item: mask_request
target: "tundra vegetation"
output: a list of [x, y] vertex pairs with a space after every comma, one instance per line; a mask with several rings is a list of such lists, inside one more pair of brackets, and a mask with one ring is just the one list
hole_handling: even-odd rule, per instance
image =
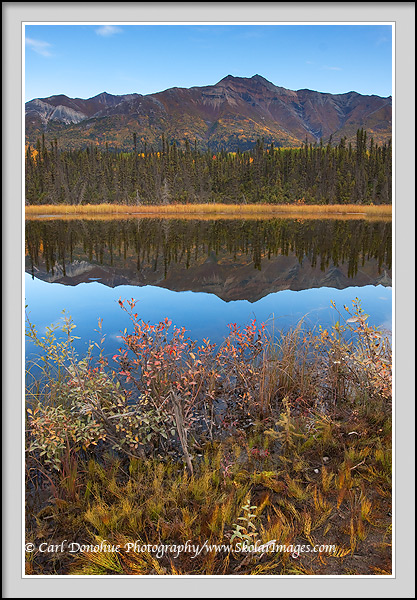
[[[339, 318], [332, 328], [308, 330], [302, 322], [286, 333], [273, 332], [267, 323], [231, 324], [229, 334], [219, 348], [206, 339], [199, 345], [167, 319], [155, 324], [142, 321], [135, 300], [119, 300], [120, 308], [129, 314], [132, 326], [121, 333], [119, 351], [112, 357], [105, 357], [101, 321], [97, 329], [98, 341], [90, 344], [87, 354], [81, 357], [74, 351], [74, 324], [68, 315], [41, 335], [27, 316], [27, 336], [39, 353], [36, 361], [27, 365], [26, 412], [26, 541], [35, 544], [35, 552], [26, 553], [26, 574], [167, 575], [391, 574], [391, 351], [389, 334], [369, 324], [357, 298], [350, 307], [334, 308]], [[184, 545], [188, 542], [194, 545], [231, 545], [231, 551], [203, 551], [196, 557], [191, 552], [157, 554], [151, 551], [127, 551], [136, 544]], [[238, 543], [333, 546], [318, 552], [238, 552]], [[64, 539], [82, 546], [120, 546], [120, 551], [39, 552], [39, 545], [46, 540], [57, 548]]]

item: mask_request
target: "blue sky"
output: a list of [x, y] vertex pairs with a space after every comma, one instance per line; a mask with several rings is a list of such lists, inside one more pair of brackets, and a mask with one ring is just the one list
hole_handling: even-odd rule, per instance
[[245, 77], [260, 74], [275, 84], [294, 90], [304, 88], [333, 93], [343, 93], [354, 90], [361, 94], [392, 95], [392, 43], [391, 26], [385, 25], [131, 25], [122, 24], [104, 25], [55, 25], [25, 25], [25, 100], [57, 94], [64, 94], [71, 97], [88, 98], [105, 91], [112, 94], [139, 93], [143, 94], [154, 93], [172, 87], [188, 87], [214, 84], [228, 74]]

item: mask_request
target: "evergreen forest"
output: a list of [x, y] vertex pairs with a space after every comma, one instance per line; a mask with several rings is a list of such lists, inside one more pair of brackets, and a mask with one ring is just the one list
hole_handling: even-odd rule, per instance
[[186, 142], [183, 149], [163, 138], [158, 149], [145, 145], [139, 147], [136, 134], [133, 134], [134, 151], [123, 152], [113, 148], [98, 149], [95, 145], [75, 150], [60, 150], [56, 139], [47, 146], [43, 135], [34, 147], [27, 145], [25, 153], [25, 197], [27, 205], [58, 204], [74, 205], [91, 204], [160, 205], [175, 203], [199, 203], [218, 202], [236, 204], [390, 204], [392, 200], [392, 141], [382, 145], [375, 144], [373, 138], [368, 141], [366, 130], [357, 130], [356, 144], [348, 143], [344, 137], [338, 144], [326, 143], [304, 144], [299, 148], [279, 148], [260, 140], [248, 151], [231, 152], [224, 150], [216, 153], [198, 150], [197, 145]]

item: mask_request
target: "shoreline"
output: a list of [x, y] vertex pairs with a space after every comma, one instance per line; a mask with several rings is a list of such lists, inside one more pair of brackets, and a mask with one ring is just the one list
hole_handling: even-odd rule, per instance
[[100, 204], [94, 205], [31, 205], [25, 206], [25, 218], [40, 218], [67, 217], [83, 215], [92, 216], [107, 216], [113, 218], [119, 216], [126, 216], [140, 218], [149, 216], [200, 217], [214, 216], [223, 218], [252, 217], [268, 216], [266, 217], [280, 216], [312, 218], [338, 218], [342, 216], [346, 218], [392, 217], [392, 205], [370, 205], [358, 207], [358, 205], [283, 205], [253, 204], [239, 205], [207, 203], [208, 204], [185, 204], [133, 206], [127, 205]]

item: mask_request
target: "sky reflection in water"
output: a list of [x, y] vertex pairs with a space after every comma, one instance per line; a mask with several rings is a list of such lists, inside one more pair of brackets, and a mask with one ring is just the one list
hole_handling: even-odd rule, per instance
[[[89, 340], [98, 341], [97, 326], [98, 317], [103, 319], [103, 331], [106, 335], [105, 350], [110, 356], [120, 346], [119, 333], [126, 327], [130, 330], [128, 317], [118, 305], [118, 298], [127, 299], [133, 298], [138, 301], [136, 310], [142, 320], [154, 323], [167, 317], [176, 325], [186, 327], [190, 337], [199, 341], [206, 337], [218, 344], [228, 332], [227, 324], [233, 322], [244, 325], [254, 318], [259, 322], [275, 322], [275, 330], [284, 330], [293, 326], [306, 314], [305, 323], [310, 327], [320, 324], [326, 327], [334, 323], [339, 317], [329, 304], [333, 299], [340, 311], [344, 312], [343, 305], [351, 306], [356, 296], [362, 301], [362, 307], [370, 316], [369, 323], [391, 329], [391, 310], [392, 288], [381, 286], [348, 287], [343, 290], [325, 287], [300, 291], [286, 290], [272, 293], [254, 303], [244, 300], [225, 302], [214, 294], [190, 292], [176, 292], [153, 286], [141, 287], [126, 285], [110, 288], [97, 282], [83, 283], [76, 286], [67, 286], [42, 281], [25, 274], [25, 293], [31, 320], [36, 326], [40, 334], [44, 334], [45, 327], [60, 320], [63, 310], [72, 317], [77, 327], [73, 333], [81, 338], [76, 344], [77, 351], [81, 353], [86, 349]], [[32, 349], [29, 345], [28, 354]]]

